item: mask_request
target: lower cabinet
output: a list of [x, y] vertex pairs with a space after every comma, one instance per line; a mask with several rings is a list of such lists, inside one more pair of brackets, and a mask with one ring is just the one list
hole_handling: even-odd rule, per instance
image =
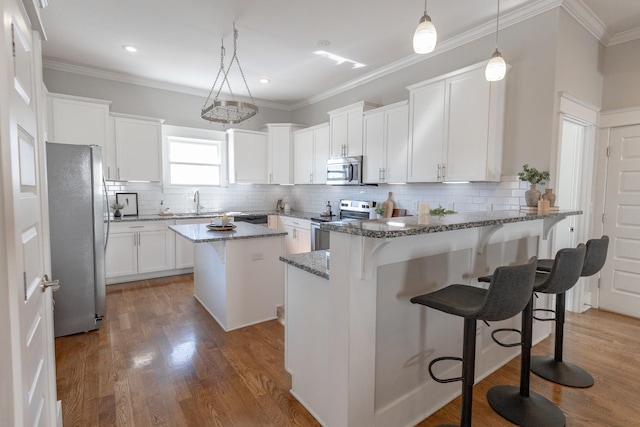
[[283, 230], [287, 232], [287, 236], [285, 236], [285, 250], [286, 254], [293, 254], [311, 252], [311, 222], [308, 220], [282, 216], [281, 215], [280, 220], [282, 224]]
[[[174, 232], [175, 236], [175, 269], [190, 268], [194, 266], [194, 243]], [[201, 219], [192, 219], [176, 220], [176, 225], [193, 224], [207, 224], [211, 222], [211, 218], [205, 218]]]
[[[106, 279], [175, 269], [175, 233], [167, 228], [174, 221], [147, 221], [137, 222], [111, 223], [109, 240], [106, 252]], [[107, 280], [113, 284], [115, 280]]]

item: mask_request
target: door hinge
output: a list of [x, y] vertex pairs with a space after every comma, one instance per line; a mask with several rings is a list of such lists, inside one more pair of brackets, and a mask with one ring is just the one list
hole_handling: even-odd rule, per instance
[[26, 272], [23, 272], [23, 278], [24, 296], [24, 300], [27, 301], [27, 277]]
[[605, 213], [603, 213], [602, 216], [602, 223], [606, 222], [605, 221]]
[[12, 54], [14, 59], [16, 58], [16, 54], [15, 35], [15, 31], [13, 23], [12, 23], [11, 27], [11, 31], [12, 49]]
[[610, 147], [607, 147], [606, 154], [607, 157], [611, 156], [610, 155]]
[[601, 278], [598, 278], [597, 284], [597, 288], [600, 289], [601, 282]]

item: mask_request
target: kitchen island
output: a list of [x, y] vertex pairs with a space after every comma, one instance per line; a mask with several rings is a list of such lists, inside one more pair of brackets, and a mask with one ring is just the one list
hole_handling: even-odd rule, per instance
[[282, 264], [278, 259], [284, 252], [284, 237], [286, 233], [269, 229], [263, 226], [242, 222], [238, 222], [234, 230], [224, 231], [211, 231], [203, 224], [172, 225], [168, 228], [195, 244], [194, 269], [194, 296], [213, 317], [224, 330], [229, 331], [276, 318], [276, 308], [284, 303], [284, 273]]
[[[292, 375], [292, 393], [325, 426], [413, 426], [460, 394], [459, 383], [437, 384], [428, 375], [428, 363], [436, 357], [462, 355], [462, 319], [410, 303], [411, 297], [440, 289], [453, 282], [479, 286], [477, 278], [491, 273], [498, 266], [524, 262], [531, 256], [550, 257], [547, 236], [555, 224], [570, 215], [579, 215], [580, 211], [527, 214], [515, 211], [495, 211], [450, 215], [442, 217], [422, 216], [351, 222], [333, 222], [320, 225], [331, 232], [330, 262], [322, 253], [280, 257], [285, 263], [286, 293], [285, 366]], [[500, 322], [494, 322], [488, 327], [483, 323], [478, 326], [476, 366], [476, 380], [482, 379], [519, 354], [520, 348], [502, 348], [493, 342], [490, 335], [495, 328], [519, 328], [520, 320], [519, 316]], [[435, 374], [443, 378], [460, 376], [460, 363], [445, 362], [434, 366]], [[535, 322], [533, 342], [538, 342], [551, 333], [549, 322]], [[517, 335], [513, 333], [503, 338], [505, 342], [518, 341]], [[548, 308], [549, 299], [541, 298], [537, 304]]]

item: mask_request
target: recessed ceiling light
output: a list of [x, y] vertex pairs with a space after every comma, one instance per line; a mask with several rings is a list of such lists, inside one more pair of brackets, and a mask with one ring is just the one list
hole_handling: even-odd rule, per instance
[[128, 52], [133, 53], [137, 52], [138, 51], [137, 47], [130, 45], [123, 45], [122, 48]]
[[325, 47], [330, 45], [330, 42], [327, 40], [319, 40], [314, 44], [318, 47]]
[[271, 81], [267, 78], [260, 78], [259, 81], [260, 83], [265, 84], [269, 83]]

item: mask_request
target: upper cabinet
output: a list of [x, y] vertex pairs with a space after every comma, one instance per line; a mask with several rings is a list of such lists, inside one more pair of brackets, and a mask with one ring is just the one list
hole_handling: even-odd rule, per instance
[[328, 112], [330, 119], [330, 157], [342, 157], [359, 156], [363, 154], [363, 116], [364, 112], [380, 106], [366, 101], [362, 101], [357, 103]]
[[114, 129], [116, 152], [115, 177], [109, 178], [124, 181], [162, 181], [162, 120], [121, 114], [112, 113], [114, 124]]
[[365, 183], [405, 183], [407, 179], [407, 152], [409, 128], [408, 123], [409, 113], [408, 100], [371, 110], [364, 113], [364, 127], [363, 146], [364, 160], [363, 179]]
[[113, 137], [109, 116], [110, 101], [100, 100], [53, 93], [48, 93], [48, 133], [47, 140], [51, 142], [82, 145], [97, 145], [102, 147], [105, 166], [104, 174], [108, 178], [109, 171], [108, 166], [115, 161], [115, 147], [111, 142]]
[[293, 184], [294, 179], [293, 175], [293, 141], [294, 137], [293, 132], [305, 126], [288, 123], [277, 123], [275, 124], [266, 124], [268, 139], [267, 174], [267, 183], [274, 184]]
[[330, 128], [329, 123], [325, 123], [294, 132], [294, 184], [326, 184], [326, 166], [329, 156], [330, 134]]
[[229, 160], [229, 183], [252, 183], [263, 184], [268, 182], [267, 164], [268, 152], [268, 134], [265, 132], [260, 132], [237, 129], [231, 129], [227, 130], [229, 148], [228, 152]]
[[410, 131], [408, 161], [408, 182], [499, 181], [501, 174], [505, 95], [506, 80], [495, 82], [487, 82], [484, 75], [485, 61], [458, 71], [408, 87], [410, 91], [409, 114], [409, 125]]

